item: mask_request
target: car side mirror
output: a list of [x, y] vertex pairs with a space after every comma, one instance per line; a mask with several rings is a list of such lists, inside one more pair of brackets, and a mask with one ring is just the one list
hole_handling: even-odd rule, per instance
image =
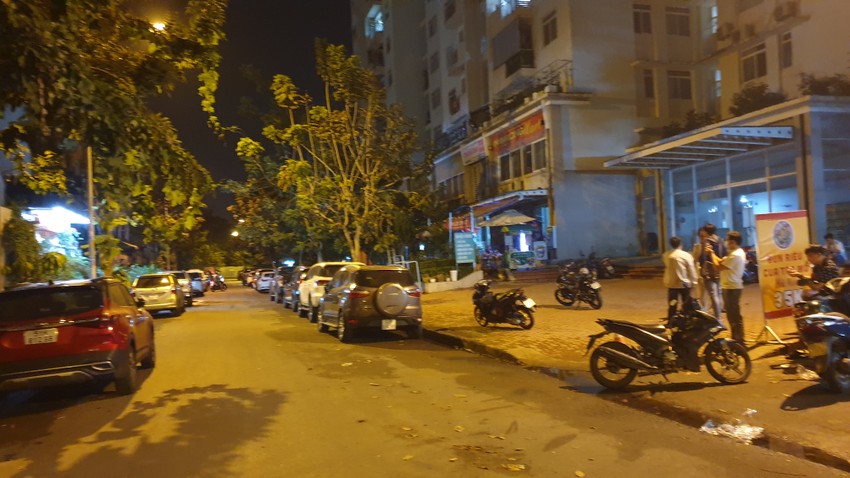
[[137, 307], [142, 308], [145, 306], [145, 300], [141, 298], [137, 298], [136, 301], [136, 303]]

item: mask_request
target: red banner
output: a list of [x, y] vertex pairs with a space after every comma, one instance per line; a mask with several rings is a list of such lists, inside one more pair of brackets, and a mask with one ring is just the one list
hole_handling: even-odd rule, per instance
[[545, 137], [545, 128], [542, 111], [538, 111], [514, 125], [509, 125], [490, 137], [490, 147], [500, 156], [508, 153], [521, 147], [532, 143]]

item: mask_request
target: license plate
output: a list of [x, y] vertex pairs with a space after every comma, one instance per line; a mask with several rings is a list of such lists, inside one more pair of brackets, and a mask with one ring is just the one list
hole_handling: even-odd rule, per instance
[[51, 343], [57, 342], [58, 334], [58, 329], [54, 328], [50, 328], [48, 329], [43, 329], [27, 331], [24, 332], [24, 343], [27, 345]]
[[530, 298], [528, 298], [522, 301], [522, 302], [525, 307], [530, 309], [534, 307], [536, 304], [534, 300]]
[[601, 286], [601, 284], [597, 282], [593, 282], [592, 284], [591, 282], [591, 288], [594, 289], [599, 289]]
[[381, 329], [384, 330], [396, 330], [397, 326], [396, 319], [383, 319], [382, 322]]

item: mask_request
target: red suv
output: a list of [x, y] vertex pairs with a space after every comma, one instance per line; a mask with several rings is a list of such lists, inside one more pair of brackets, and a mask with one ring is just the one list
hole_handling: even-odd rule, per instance
[[113, 380], [120, 395], [135, 392], [137, 385], [136, 368], [139, 363], [146, 368], [154, 367], [156, 358], [153, 319], [143, 307], [143, 301], [134, 301], [125, 285], [117, 280], [108, 277], [89, 280], [27, 285], [0, 293], [0, 391], [90, 381]]

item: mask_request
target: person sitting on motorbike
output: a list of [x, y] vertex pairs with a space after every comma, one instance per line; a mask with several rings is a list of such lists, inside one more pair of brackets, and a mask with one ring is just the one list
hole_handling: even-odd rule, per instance
[[788, 267], [787, 274], [798, 279], [798, 285], [805, 285], [811, 287], [812, 291], [807, 294], [808, 297], [813, 297], [819, 295], [821, 291], [821, 287], [830, 280], [839, 276], [840, 274], [838, 267], [828, 254], [826, 248], [818, 244], [812, 244], [805, 249], [806, 258], [812, 265], [812, 274], [808, 277], [798, 271], [793, 267]]

